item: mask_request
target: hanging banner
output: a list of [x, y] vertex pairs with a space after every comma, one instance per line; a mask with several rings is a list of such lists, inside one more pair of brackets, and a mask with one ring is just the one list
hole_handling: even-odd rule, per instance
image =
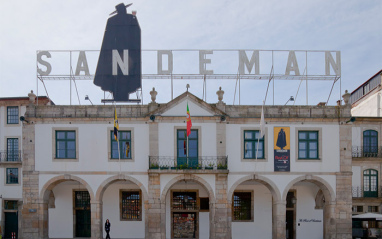
[[289, 172], [290, 170], [290, 128], [288, 127], [274, 127], [274, 171], [277, 172]]

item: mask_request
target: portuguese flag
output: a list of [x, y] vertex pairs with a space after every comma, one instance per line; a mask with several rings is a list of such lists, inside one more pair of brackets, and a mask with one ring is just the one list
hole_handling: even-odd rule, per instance
[[188, 101], [187, 104], [187, 137], [190, 135], [191, 131], [192, 124], [191, 120], [190, 113], [188, 105]]

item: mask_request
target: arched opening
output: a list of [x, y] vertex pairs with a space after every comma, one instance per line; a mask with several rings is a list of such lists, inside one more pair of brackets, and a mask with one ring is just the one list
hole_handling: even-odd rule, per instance
[[108, 218], [111, 224], [110, 233], [111, 238], [145, 238], [147, 219], [145, 207], [147, 203], [148, 198], [146, 189], [143, 186], [139, 181], [131, 177], [123, 175], [118, 175], [107, 179], [103, 182], [97, 191], [96, 196], [97, 201], [100, 202], [102, 208], [99, 213], [101, 214], [99, 223], [101, 226], [99, 234], [104, 238], [106, 237], [106, 233], [104, 229], [104, 224]]
[[293, 239], [297, 239], [310, 238], [314, 239], [329, 238], [333, 225], [334, 218], [333, 213], [333, 206], [336, 203], [332, 201], [335, 197], [332, 187], [324, 180], [322, 178], [309, 176], [302, 176], [289, 183], [283, 193], [283, 197], [286, 201], [286, 238]]
[[41, 191], [40, 196], [42, 203], [41, 205], [43, 214], [42, 235], [43, 238], [64, 238], [87, 237], [92, 237], [91, 228], [91, 201], [94, 196], [90, 186], [82, 179], [78, 177], [70, 175], [63, 175], [51, 179], [44, 185]]
[[163, 207], [165, 207], [165, 224], [163, 224], [162, 229], [165, 233], [167, 238], [210, 238], [214, 231], [213, 225], [214, 209], [214, 193], [210, 185], [204, 180], [198, 176], [182, 175], [172, 180], [167, 184], [162, 193], [161, 200]]
[[250, 176], [244, 177], [233, 184], [228, 194], [228, 200], [232, 205], [231, 209], [232, 223], [232, 238], [261, 238], [259, 239], [273, 238], [275, 231], [275, 221], [274, 210], [275, 204], [280, 201], [281, 196], [275, 184], [267, 178], [256, 175], [252, 175]]

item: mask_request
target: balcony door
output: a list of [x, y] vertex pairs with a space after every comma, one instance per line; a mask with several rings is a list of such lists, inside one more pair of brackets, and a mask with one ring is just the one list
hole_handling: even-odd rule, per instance
[[[198, 130], [191, 130], [191, 132], [188, 138], [188, 145], [187, 142], [187, 138], [186, 129], [181, 129], [177, 130], [177, 167], [183, 168], [197, 167], [198, 165]], [[187, 155], [187, 149], [188, 151], [188, 158]]]
[[363, 179], [363, 185], [364, 197], [378, 197], [378, 171], [376, 170], [370, 169], [366, 169], [368, 170], [364, 170]]

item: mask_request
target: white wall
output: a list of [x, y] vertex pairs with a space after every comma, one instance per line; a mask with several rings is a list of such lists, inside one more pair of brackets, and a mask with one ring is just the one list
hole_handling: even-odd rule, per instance
[[[297, 184], [292, 188], [296, 190], [297, 205], [296, 203], [296, 239], [323, 239], [323, 209], [315, 209], [315, 198], [319, 189], [318, 187], [311, 183], [304, 183], [302, 182]], [[308, 221], [303, 221], [306, 219]], [[300, 223], [300, 226], [297, 224]]]
[[[147, 171], [148, 167], [149, 145], [149, 138], [148, 125], [144, 124], [119, 124], [120, 129], [125, 127], [134, 128], [133, 161], [129, 160], [121, 160], [121, 164], [116, 159], [111, 162], [108, 161], [108, 156], [110, 132], [113, 126], [112, 124], [100, 124], [92, 123], [90, 124], [36, 124], [35, 129], [36, 139], [35, 137], [36, 149], [45, 149], [43, 150], [36, 150], [36, 171], [56, 171], [65, 172], [88, 171], [120, 171], [120, 164], [121, 166], [121, 171], [129, 172], [134, 171]], [[54, 147], [55, 141], [54, 128], [69, 129], [78, 128], [78, 156], [78, 161], [74, 162], [71, 160], [59, 159], [61, 160], [53, 160], [54, 154]]]
[[[317, 124], [305, 124], [293, 124], [285, 125], [290, 127], [290, 140], [291, 144], [290, 157], [290, 172], [334, 172], [339, 171], [340, 162], [339, 147], [339, 125]], [[267, 133], [265, 138], [268, 150], [268, 155], [266, 160], [258, 160], [254, 163], [255, 160], [249, 162], [245, 161], [242, 161], [242, 151], [244, 146], [242, 144], [241, 134], [242, 128], [259, 127], [259, 125], [253, 124], [244, 125], [238, 124], [227, 124], [227, 141], [228, 169], [232, 172], [247, 172], [249, 171], [274, 172], [274, 151], [273, 147], [274, 143], [273, 131], [274, 127], [283, 126], [282, 124], [267, 124]], [[322, 148], [322, 154], [318, 157], [322, 160], [306, 160], [302, 161], [297, 159], [298, 155], [298, 148], [296, 144], [296, 128], [309, 130], [311, 128], [322, 128], [322, 139], [319, 143]]]
[[352, 108], [351, 112], [352, 116], [363, 116], [376, 117], [380, 117], [382, 116], [381, 111], [382, 113], [381, 105], [382, 107], [382, 99], [381, 95], [382, 91], [380, 91], [366, 97], [366, 98], [361, 100], [361, 101], [356, 107]]
[[254, 218], [253, 222], [232, 222], [232, 238], [249, 239], [255, 238], [258, 239], [267, 239], [272, 238], [272, 196], [270, 191], [263, 185], [258, 184], [256, 185], [239, 185], [235, 190], [253, 190], [254, 206]]
[[103, 228], [103, 234], [106, 238], [106, 233], [104, 230], [104, 224], [107, 218], [111, 222], [110, 234], [111, 238], [145, 238], [145, 213], [143, 199], [141, 204], [142, 210], [142, 221], [120, 221], [120, 209], [119, 194], [121, 189], [139, 189], [135, 184], [123, 183], [114, 183], [107, 188], [104, 193], [103, 200], [103, 218], [102, 222]]
[[359, 166], [352, 166], [352, 173], [353, 171], [352, 180], [352, 186], [355, 187], [360, 187], [361, 189], [361, 181], [362, 183], [361, 176], [361, 167]]

